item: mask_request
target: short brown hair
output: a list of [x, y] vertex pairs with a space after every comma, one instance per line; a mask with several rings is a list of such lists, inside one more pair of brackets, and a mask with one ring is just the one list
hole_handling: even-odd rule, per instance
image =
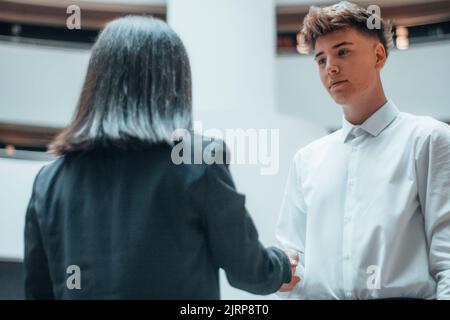
[[337, 4], [326, 7], [322, 7], [311, 6], [308, 13], [304, 18], [303, 25], [300, 36], [300, 45], [304, 47], [309, 52], [313, 51], [318, 37], [322, 36], [347, 27], [353, 27], [366, 34], [377, 36], [380, 41], [383, 45], [387, 54], [389, 48], [393, 46], [392, 35], [392, 27], [390, 21], [385, 21], [375, 14], [375, 18], [380, 20], [380, 28], [369, 29], [367, 22], [372, 15], [368, 10], [353, 3], [346, 1], [342, 1]]

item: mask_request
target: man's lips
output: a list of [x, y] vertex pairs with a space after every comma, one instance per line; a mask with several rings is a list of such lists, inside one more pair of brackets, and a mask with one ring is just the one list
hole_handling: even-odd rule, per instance
[[339, 80], [341, 81], [336, 81], [332, 82], [330, 86], [329, 85], [329, 89], [330, 89], [335, 86], [343, 83], [347, 82], [347, 80]]

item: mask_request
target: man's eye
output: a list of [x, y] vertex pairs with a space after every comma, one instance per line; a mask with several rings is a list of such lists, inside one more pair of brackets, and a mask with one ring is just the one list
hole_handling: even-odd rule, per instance
[[341, 49], [338, 51], [338, 55], [341, 56], [346, 56], [348, 54], [348, 50], [346, 49]]
[[320, 65], [324, 64], [326, 60], [324, 59], [326, 58], [323, 58], [319, 59], [317, 63]]

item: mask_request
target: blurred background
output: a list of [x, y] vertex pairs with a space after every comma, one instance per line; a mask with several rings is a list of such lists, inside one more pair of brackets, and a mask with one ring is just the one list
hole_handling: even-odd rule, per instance
[[[310, 5], [329, 5], [332, 1], [274, 0], [98, 0], [77, 1], [55, 0], [0, 0], [0, 299], [23, 299], [23, 275], [22, 270], [24, 217], [34, 178], [40, 166], [55, 159], [45, 153], [48, 142], [71, 120], [85, 75], [91, 47], [103, 25], [114, 18], [129, 14], [147, 14], [166, 20], [181, 37], [189, 53], [193, 75], [194, 119], [202, 121], [203, 131], [209, 128], [228, 129], [279, 129], [279, 150], [273, 150], [279, 161], [279, 170], [274, 175], [261, 175], [261, 164], [231, 165], [238, 190], [247, 195], [247, 207], [257, 225], [261, 240], [266, 245], [275, 245], [275, 228], [289, 166], [295, 151], [312, 141], [340, 128], [342, 119], [340, 107], [333, 102], [321, 84], [312, 55], [304, 54], [297, 44], [297, 34]], [[450, 123], [450, 80], [450, 0], [373, 0], [369, 1], [353, 1], [363, 6], [378, 5], [381, 9], [381, 17], [393, 21], [395, 43], [382, 74], [385, 91], [401, 111], [430, 116], [445, 122]], [[257, 296], [232, 288], [221, 273], [222, 299], [275, 299], [275, 295]], [[74, 11], [67, 10], [70, 5], [79, 6], [81, 15], [81, 29], [68, 29], [66, 23]]]

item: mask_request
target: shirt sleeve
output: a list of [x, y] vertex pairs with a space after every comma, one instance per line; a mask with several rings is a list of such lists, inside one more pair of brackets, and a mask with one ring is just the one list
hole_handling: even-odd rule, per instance
[[293, 250], [299, 252], [299, 262], [296, 271], [296, 275], [300, 277], [300, 281], [291, 292], [277, 292], [278, 296], [283, 299], [297, 299], [301, 298], [302, 285], [304, 280], [305, 244], [306, 220], [306, 206], [303, 197], [301, 185], [301, 178], [298, 166], [301, 154], [297, 153], [292, 162], [290, 168], [283, 198], [279, 217], [276, 230], [276, 236], [279, 246], [285, 250]]
[[424, 216], [426, 236], [429, 249], [429, 257], [430, 271], [437, 283], [436, 299], [450, 299], [450, 127], [442, 123], [436, 128], [431, 133], [423, 143], [419, 149], [416, 161], [418, 180], [419, 199]]
[[39, 175], [42, 170], [41, 170], [35, 179], [32, 194], [27, 209], [25, 222], [24, 239], [25, 246], [24, 257], [25, 292], [25, 299], [54, 299], [52, 285], [50, 276], [47, 257], [45, 252], [39, 225], [36, 212], [36, 187]]
[[192, 200], [200, 205], [208, 243], [213, 261], [217, 267], [224, 269], [231, 286], [256, 294], [269, 294], [278, 290], [284, 282], [290, 282], [291, 276], [289, 259], [282, 250], [275, 247], [264, 248], [258, 239], [258, 234], [254, 224], [245, 207], [245, 197], [236, 191], [228, 168], [224, 165], [214, 164], [207, 166], [205, 173], [192, 190]]

